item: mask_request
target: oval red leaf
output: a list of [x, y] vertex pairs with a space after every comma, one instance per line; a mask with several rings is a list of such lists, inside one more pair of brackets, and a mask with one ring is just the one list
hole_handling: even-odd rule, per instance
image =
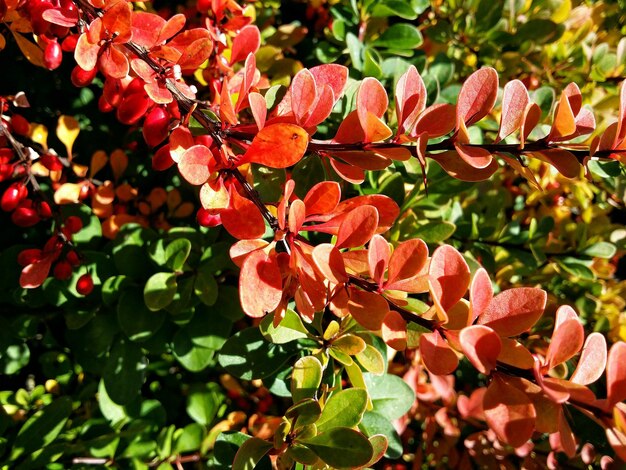
[[537, 288], [513, 288], [502, 292], [492, 299], [489, 305], [478, 319], [478, 323], [488, 326], [495, 330], [500, 336], [507, 337], [518, 335], [530, 329], [542, 315], [547, 301], [547, 295], [545, 291]]
[[293, 165], [299, 161], [303, 156], [308, 146], [309, 136], [304, 129], [294, 124], [279, 123], [264, 127], [254, 138], [245, 155], [245, 160], [249, 162], [258, 163], [273, 168], [285, 168]]
[[[464, 122], [466, 127], [480, 120], [490, 112], [494, 105], [497, 97], [498, 87], [498, 75], [494, 68], [487, 67], [479, 70], [470, 75], [463, 84], [458, 96], [457, 107], [457, 123]], [[457, 128], [461, 127], [457, 124]]]
[[464, 328], [460, 333], [459, 338], [463, 352], [475, 368], [480, 372], [484, 374], [489, 374], [496, 366], [498, 357], [502, 348], [502, 344], [500, 338], [496, 332], [490, 328], [480, 325], [475, 325]]
[[375, 233], [378, 225], [378, 212], [375, 207], [368, 205], [355, 208], [348, 213], [341, 223], [338, 231], [336, 244], [337, 248], [351, 248], [365, 245], [372, 237]]
[[181, 157], [178, 163], [178, 167], [181, 174], [185, 180], [194, 185], [200, 185], [205, 183], [208, 179], [210, 175], [209, 167], [208, 166], [212, 155], [209, 149], [202, 145], [194, 145], [186, 150]]
[[275, 258], [269, 256], [262, 250], [257, 250], [249, 254], [243, 262], [239, 279], [239, 293], [241, 305], [243, 310], [248, 316], [257, 318], [262, 317], [276, 309], [281, 301], [282, 295], [282, 278], [278, 263]]
[[425, 367], [434, 375], [448, 375], [455, 371], [459, 362], [456, 354], [442, 337], [438, 331], [431, 333], [425, 333], [420, 336], [419, 344], [420, 354]]
[[587, 385], [596, 381], [601, 377], [605, 369], [607, 361], [607, 347], [606, 340], [601, 333], [595, 332], [589, 335], [586, 340], [576, 368], [570, 379], [572, 382], [583, 385]]

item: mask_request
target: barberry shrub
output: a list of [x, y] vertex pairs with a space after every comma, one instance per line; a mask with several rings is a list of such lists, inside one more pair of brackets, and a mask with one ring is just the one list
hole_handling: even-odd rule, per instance
[[444, 2], [410, 1], [237, 3], [233, 0], [136, 4], [123, 0], [0, 0], [2, 80], [0, 84], [1, 308], [0, 460], [2, 468], [357, 468], [618, 466], [626, 460], [626, 284], [622, 256], [625, 250], [626, 83], [619, 78], [626, 66], [623, 13], [606, 4], [478, 1], [452, 9]]

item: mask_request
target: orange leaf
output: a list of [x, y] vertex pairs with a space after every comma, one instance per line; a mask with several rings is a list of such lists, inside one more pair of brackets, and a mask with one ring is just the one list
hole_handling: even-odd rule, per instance
[[316, 246], [312, 252], [312, 257], [316, 267], [317, 267], [323, 276], [334, 284], [340, 284], [346, 282], [348, 278], [345, 268], [344, 262], [340, 252], [333, 244], [325, 243]]
[[616, 403], [623, 401], [626, 397], [626, 343], [620, 341], [613, 344], [609, 352], [608, 357], [606, 370], [607, 384], [607, 407], [610, 408]]
[[494, 158], [487, 167], [481, 169], [471, 165], [461, 158], [457, 152], [453, 151], [445, 151], [445, 152], [434, 154], [428, 154], [434, 160], [451, 176], [459, 180], [472, 182], [485, 180], [492, 176], [498, 168], [498, 163]]
[[463, 84], [458, 96], [457, 107], [457, 128], [460, 128], [461, 122], [468, 126], [480, 120], [490, 112], [494, 105], [497, 97], [498, 87], [498, 75], [494, 68], [487, 67], [479, 70], [470, 75]]
[[576, 368], [570, 379], [574, 383], [585, 385], [592, 383], [598, 380], [604, 372], [607, 361], [607, 347], [605, 338], [601, 333], [595, 332], [589, 335], [586, 340]]
[[428, 258], [428, 247], [421, 239], [413, 239], [400, 243], [394, 250], [389, 261], [388, 278], [384, 288], [393, 290], [399, 287], [395, 284], [405, 280], [410, 279], [419, 274], [423, 269]]
[[116, 149], [111, 153], [110, 158], [110, 163], [113, 173], [115, 181], [119, 179], [126, 169], [128, 165], [128, 157], [124, 151], [120, 149]]
[[288, 220], [288, 228], [291, 233], [296, 234], [300, 231], [304, 222], [305, 218], [305, 207], [303, 201], [296, 198], [289, 207]]
[[444, 313], [461, 299], [465, 294], [468, 288], [470, 280], [470, 272], [469, 267], [461, 254], [454, 248], [448, 245], [443, 245], [436, 249], [432, 256], [429, 269], [429, 282], [431, 295], [436, 304], [442, 308]]
[[411, 133], [411, 137], [416, 137], [425, 132], [428, 134], [428, 138], [434, 138], [444, 136], [453, 130], [455, 126], [456, 114], [456, 107], [445, 102], [440, 104], [435, 104], [427, 108], [420, 115], [417, 120], [414, 128]]
[[472, 322], [483, 313], [493, 298], [493, 287], [487, 271], [481, 267], [475, 273], [470, 286], [470, 294], [471, 318]]
[[388, 99], [386, 91], [380, 82], [376, 78], [368, 77], [362, 81], [357, 93], [356, 102], [356, 110], [360, 123], [365, 135], [365, 142], [373, 142], [385, 139], [391, 135], [391, 131], [381, 120], [387, 109], [388, 105]]
[[428, 371], [435, 375], [448, 375], [455, 371], [458, 365], [458, 358], [456, 354], [442, 337], [439, 331], [431, 333], [425, 333], [420, 336], [419, 343], [419, 350], [423, 362]]
[[546, 292], [540, 289], [523, 287], [521, 288], [514, 288], [506, 290], [494, 297], [488, 306], [478, 319], [478, 323], [488, 326], [495, 330], [500, 336], [507, 337], [518, 335], [526, 331], [532, 327], [542, 315], [546, 305], [547, 297]]
[[384, 283], [384, 275], [388, 267], [391, 252], [387, 241], [381, 236], [381, 235], [375, 234], [369, 243], [368, 252], [368, 263], [370, 278], [374, 280], [378, 286], [382, 287]]
[[314, 77], [318, 88], [323, 88], [325, 84], [331, 88], [335, 102], [342, 96], [347, 83], [349, 72], [348, 68], [342, 65], [334, 64], [325, 64], [313, 67], [310, 70]]
[[89, 174], [91, 179], [96, 174], [102, 169], [103, 169], [108, 161], [108, 157], [105, 151], [99, 150], [92, 154]]
[[575, 118], [575, 114], [565, 93], [563, 93], [560, 98], [559, 102], [556, 107], [551, 131], [548, 137], [548, 141], [555, 141], [564, 140], [575, 133], [576, 129]]
[[381, 329], [382, 337], [386, 344], [390, 347], [398, 351], [402, 351], [406, 349], [407, 345], [407, 335], [406, 322], [398, 312], [394, 311], [389, 311], [383, 321]]
[[339, 248], [351, 248], [361, 246], [368, 242], [372, 237], [375, 234], [379, 219], [378, 212], [374, 206], [364, 205], [351, 210], [342, 221], [338, 229], [336, 247]]
[[529, 154], [555, 167], [564, 177], [572, 179], [577, 178], [580, 173], [581, 165], [575, 156], [570, 152], [564, 149], [551, 149], [543, 151], [535, 152]]
[[[42, 49], [37, 45], [27, 39], [21, 34], [15, 31], [11, 30], [12, 33], [20, 50], [27, 60], [33, 64], [40, 67], [44, 67], [43, 59], [44, 53]], [[97, 49], [95, 52], [97, 56]]]
[[505, 85], [503, 92], [502, 103], [502, 110], [499, 131], [495, 143], [500, 141], [520, 128], [524, 123], [525, 118], [527, 114], [527, 109], [530, 99], [527, 89], [520, 80], [513, 80]]
[[532, 369], [534, 364], [534, 358], [528, 349], [514, 339], [506, 338], [501, 338], [502, 348], [500, 355], [498, 357], [498, 361], [523, 369]]
[[480, 372], [484, 374], [488, 374], [496, 367], [497, 359], [501, 351], [502, 345], [500, 338], [496, 332], [490, 328], [480, 325], [473, 325], [465, 328], [460, 332], [459, 339], [463, 352], [475, 368]]
[[239, 194], [233, 185], [230, 189], [230, 204], [228, 208], [220, 213], [223, 226], [234, 237], [240, 239], [261, 238], [265, 232], [265, 225], [263, 217], [258, 209], [253, 202], [243, 197]]
[[348, 309], [353, 318], [361, 325], [366, 328], [373, 331], [379, 330], [385, 317], [389, 310], [387, 301], [379, 294], [362, 290], [357, 288], [350, 288], [349, 293], [350, 299], [348, 303]]
[[562, 363], [568, 360], [580, 351], [584, 341], [584, 330], [582, 325], [577, 319], [568, 319], [555, 328], [546, 356], [545, 362], [548, 370], [553, 368]]
[[293, 165], [299, 161], [303, 156], [308, 146], [309, 136], [303, 128], [293, 124], [280, 123], [270, 125], [263, 128], [254, 138], [245, 155], [245, 160], [249, 162], [257, 163], [274, 168], [285, 168]]
[[500, 377], [496, 376], [489, 386], [485, 394], [483, 404], [484, 412], [487, 423], [501, 441], [518, 448], [530, 439], [535, 428], [536, 413], [535, 409], [527, 395], [518, 389], [504, 382]]
[[83, 188], [83, 184], [73, 183], [64, 183], [55, 191], [54, 196], [54, 200], [56, 204], [67, 204], [78, 203], [80, 200], [80, 194]]
[[520, 129], [520, 142], [521, 148], [523, 148], [526, 140], [529, 135], [539, 122], [541, 118], [541, 108], [535, 103], [529, 103], [525, 112], [524, 121]]
[[240, 240], [234, 243], [229, 250], [229, 254], [231, 259], [240, 269], [243, 263], [243, 262], [248, 255], [255, 250], [262, 249], [266, 248], [269, 244], [267, 241], [260, 239], [246, 239], [244, 240]]
[[327, 181], [323, 181], [313, 186], [308, 192], [304, 199], [304, 203], [306, 207], [306, 215], [324, 214], [332, 212], [338, 206], [341, 196], [341, 191], [340, 186], [337, 182]]
[[212, 155], [209, 149], [203, 145], [194, 145], [186, 150], [178, 163], [179, 170], [184, 179], [193, 185], [200, 185], [205, 183], [208, 179], [210, 175], [209, 164]]
[[275, 258], [270, 256], [262, 250], [257, 250], [252, 252], [247, 256], [242, 265], [239, 280], [239, 295], [242, 308], [247, 315], [256, 318], [262, 317], [276, 309], [281, 301], [282, 295], [282, 276], [277, 262]]
[[486, 169], [492, 162], [493, 158], [491, 152], [482, 147], [478, 146], [455, 143], [455, 148], [459, 156], [470, 166], [477, 169]]

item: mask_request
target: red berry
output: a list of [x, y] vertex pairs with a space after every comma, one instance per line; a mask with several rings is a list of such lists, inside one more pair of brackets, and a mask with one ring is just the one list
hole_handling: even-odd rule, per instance
[[52, 211], [50, 205], [45, 201], [41, 201], [38, 205], [37, 209], [38, 211], [39, 216], [44, 219], [50, 218], [52, 215]]
[[58, 156], [50, 154], [45, 154], [41, 156], [40, 161], [48, 170], [53, 171], [60, 171], [63, 169], [63, 165], [58, 157]]
[[61, 45], [63, 51], [68, 52], [72, 52], [75, 50], [76, 46], [79, 36], [78, 34], [72, 34], [70, 35], [66, 36]]
[[102, 97], [114, 108], [120, 104], [122, 97], [123, 90], [122, 81], [118, 79], [114, 79], [107, 77], [104, 84]]
[[175, 163], [171, 157], [169, 145], [166, 144], [159, 149], [154, 155], [152, 159], [152, 168], [158, 171], [162, 171], [167, 169], [174, 165]]
[[152, 100], [143, 91], [140, 93], [135, 93], [124, 97], [117, 109], [116, 117], [123, 124], [130, 125], [135, 123], [141, 119], [145, 115], [152, 104]]
[[221, 218], [219, 213], [210, 213], [214, 211], [209, 211], [203, 208], [200, 208], [197, 213], [197, 220], [199, 224], [204, 227], [214, 227], [222, 224]]
[[77, 87], [84, 87], [91, 84], [97, 73], [97, 68], [87, 71], [83, 69], [78, 65], [71, 71], [71, 78], [72, 84]]
[[58, 42], [54, 41], [49, 43], [45, 48], [44, 52], [43, 61], [44, 66], [49, 70], [53, 70], [59, 67], [62, 61], [62, 51], [61, 47]]
[[19, 203], [26, 197], [28, 193], [26, 188], [23, 183], [17, 182], [10, 185], [5, 191], [0, 201], [0, 206], [4, 212], [11, 212], [16, 209]]
[[60, 261], [56, 263], [56, 264], [53, 270], [53, 274], [55, 278], [62, 281], [66, 280], [70, 278], [72, 274], [72, 267], [69, 262], [65, 261]]
[[92, 277], [90, 274], [83, 274], [78, 280], [76, 284], [76, 289], [78, 293], [84, 296], [88, 295], [93, 291], [94, 285]]
[[18, 254], [17, 261], [20, 265], [24, 267], [28, 265], [32, 264], [42, 259], [42, 249], [32, 248], [34, 249], [26, 249], [22, 251]]
[[11, 214], [11, 219], [15, 225], [25, 228], [34, 226], [42, 219], [34, 208], [30, 207], [19, 207]]
[[66, 261], [67, 261], [74, 267], [80, 265], [81, 261], [79, 255], [73, 250], [70, 251], [66, 253]]
[[64, 223], [65, 226], [71, 234], [74, 234], [80, 231], [83, 227], [83, 223], [79, 216], [68, 216]]
[[145, 82], [140, 77], [134, 77], [126, 86], [123, 91], [122, 98], [126, 98], [132, 95], [137, 93], [142, 94], [145, 92], [144, 87]]
[[107, 113], [113, 111], [114, 107], [107, 101], [104, 95], [100, 95], [98, 102], [98, 107], [99, 111], [103, 113]]
[[196, 6], [197, 10], [201, 13], [206, 13], [211, 7], [211, 0], [198, 0]]
[[165, 110], [164, 108], [156, 106], [147, 115], [144, 121], [142, 132], [144, 139], [149, 147], [155, 147], [167, 138], [169, 131], [170, 116]]
[[11, 118], [11, 125], [13, 132], [19, 135], [28, 136], [30, 128], [30, 124], [25, 118], [18, 114], [14, 114]]

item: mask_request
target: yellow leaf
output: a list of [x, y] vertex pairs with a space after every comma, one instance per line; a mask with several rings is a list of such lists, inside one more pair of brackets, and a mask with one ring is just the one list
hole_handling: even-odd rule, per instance
[[569, 18], [572, 7], [571, 0], [561, 0], [561, 2], [556, 3], [559, 5], [552, 15], [551, 18], [555, 23], [560, 24], [567, 20]]
[[27, 39], [21, 34], [12, 30], [12, 33], [23, 55], [33, 64], [37, 66], [44, 67], [43, 62], [43, 50], [35, 44]]
[[72, 164], [72, 169], [75, 175], [79, 177], [79, 178], [83, 178], [87, 175], [88, 169], [88, 167], [84, 165], [80, 165], [75, 163]]
[[95, 174], [99, 172], [105, 166], [108, 161], [108, 157], [104, 151], [98, 150], [92, 155], [90, 167], [90, 178], [93, 178]]
[[54, 195], [54, 200], [56, 204], [65, 204], [78, 203], [80, 194], [82, 188], [82, 184], [68, 183], [64, 183], [57, 189]]
[[66, 147], [68, 158], [72, 160], [72, 147], [80, 131], [80, 128], [77, 120], [70, 116], [63, 115], [59, 117], [56, 132], [59, 139]]
[[42, 146], [46, 152], [48, 149], [47, 145], [48, 129], [44, 125], [36, 123], [31, 123], [30, 130], [30, 139]]
[[110, 164], [114, 175], [114, 179], [118, 180], [119, 178], [124, 172], [128, 165], [128, 158], [124, 151], [120, 149], [116, 149], [111, 153], [110, 160]]

